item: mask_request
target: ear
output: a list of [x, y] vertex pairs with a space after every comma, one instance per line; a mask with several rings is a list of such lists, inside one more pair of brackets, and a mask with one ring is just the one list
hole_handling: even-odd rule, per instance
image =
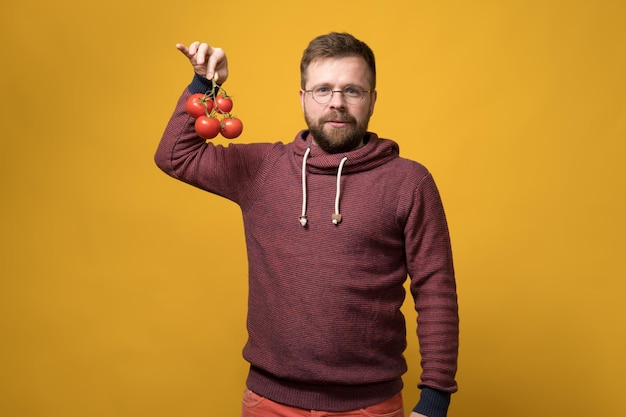
[[373, 116], [375, 104], [377, 99], [377, 92], [375, 89], [371, 94], [369, 110], [369, 114], [371, 118], [372, 114]]
[[301, 106], [304, 113], [305, 108], [305, 104], [304, 104], [306, 93], [305, 94], [304, 90], [300, 89], [299, 92], [301, 104]]

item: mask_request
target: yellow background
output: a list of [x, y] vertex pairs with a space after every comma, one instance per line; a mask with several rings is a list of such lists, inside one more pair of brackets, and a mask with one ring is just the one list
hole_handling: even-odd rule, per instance
[[[0, 415], [10, 417], [237, 416], [247, 366], [240, 354], [245, 339], [246, 269], [240, 212], [235, 205], [165, 177], [152, 162], [154, 150], [177, 98], [191, 77], [190, 68], [173, 44], [201, 40], [226, 48], [232, 75], [225, 88], [235, 99], [234, 111], [246, 124], [240, 142], [288, 140], [304, 125], [298, 99], [300, 54], [312, 37], [332, 30], [349, 31], [369, 43], [377, 55], [379, 100], [370, 128], [399, 142], [404, 156], [421, 161], [435, 174], [448, 213], [455, 254], [461, 311], [460, 390], [453, 398], [450, 417], [609, 416], [625, 415], [624, 391], [626, 336], [624, 297], [626, 291], [624, 169], [626, 129], [626, 4], [622, 0], [438, 1], [233, 1], [229, 2], [117, 0], [103, 2], [26, 0], [4, 4], [0, 18], [2, 103], [0, 318]], [[419, 360], [413, 335], [407, 353], [411, 368], [405, 379], [407, 408], [416, 403]]]

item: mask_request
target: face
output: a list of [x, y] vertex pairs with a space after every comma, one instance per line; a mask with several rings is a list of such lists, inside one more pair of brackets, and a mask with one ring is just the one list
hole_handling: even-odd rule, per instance
[[[312, 94], [301, 90], [300, 97], [305, 119], [314, 143], [330, 153], [346, 152], [363, 146], [363, 139], [368, 127], [369, 120], [373, 113], [376, 97], [376, 92], [366, 93], [361, 101], [356, 104], [348, 104], [341, 93], [334, 93], [329, 103], [319, 104], [313, 99]], [[306, 90], [322, 86], [334, 90], [342, 90], [348, 86], [358, 87], [364, 90], [371, 90], [370, 75], [366, 61], [360, 57], [344, 57], [323, 59], [312, 62], [307, 69]]]

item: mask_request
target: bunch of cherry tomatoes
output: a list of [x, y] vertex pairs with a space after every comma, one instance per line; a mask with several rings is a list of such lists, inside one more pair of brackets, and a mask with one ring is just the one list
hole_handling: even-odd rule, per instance
[[212, 139], [221, 134], [224, 138], [233, 139], [241, 135], [243, 128], [243, 124], [241, 120], [230, 113], [233, 107], [233, 102], [232, 97], [227, 94], [220, 86], [216, 94], [214, 87], [208, 93], [196, 93], [191, 95], [186, 102], [185, 108], [188, 114], [196, 119], [195, 124], [195, 130], [199, 136], [205, 139]]

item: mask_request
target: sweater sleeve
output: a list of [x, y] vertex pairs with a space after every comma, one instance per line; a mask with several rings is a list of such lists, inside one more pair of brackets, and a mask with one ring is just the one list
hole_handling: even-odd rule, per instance
[[269, 150], [269, 144], [238, 144], [232, 143], [227, 146], [217, 145], [198, 136], [194, 128], [195, 118], [186, 113], [185, 104], [188, 98], [194, 93], [205, 92], [210, 89], [210, 82], [196, 75], [189, 86], [183, 92], [178, 101], [171, 117], [166, 127], [154, 157], [156, 165], [169, 176], [199, 188], [224, 197], [238, 203], [261, 163], [263, 157]]
[[455, 379], [457, 368], [459, 324], [456, 284], [448, 226], [439, 192], [431, 175], [427, 173], [421, 180], [415, 190], [408, 223], [405, 228], [407, 260], [411, 282], [410, 288], [414, 299], [417, 313], [417, 332], [420, 349], [422, 372], [419, 386], [422, 390], [420, 401], [414, 410], [430, 417], [446, 417], [450, 394], [457, 391], [457, 384]]

